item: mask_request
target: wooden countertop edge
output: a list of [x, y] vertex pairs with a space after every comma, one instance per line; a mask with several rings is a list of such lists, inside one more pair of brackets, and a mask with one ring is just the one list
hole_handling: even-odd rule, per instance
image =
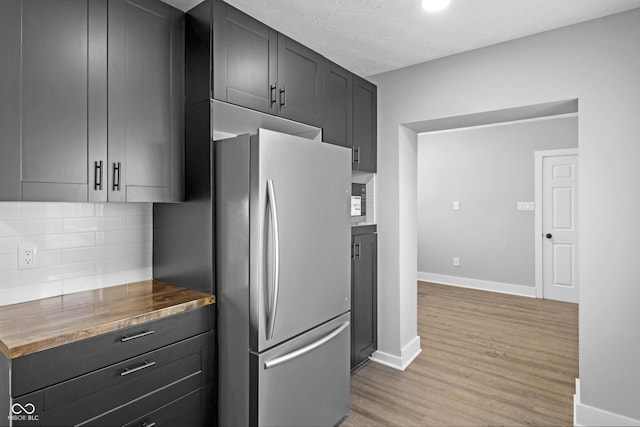
[[92, 326], [78, 330], [66, 331], [54, 337], [43, 339], [25, 344], [16, 346], [9, 349], [0, 339], [0, 350], [7, 358], [12, 359], [78, 341], [139, 324], [181, 313], [200, 307], [215, 303], [215, 297], [213, 295], [206, 297], [174, 305], [149, 312], [120, 320]]

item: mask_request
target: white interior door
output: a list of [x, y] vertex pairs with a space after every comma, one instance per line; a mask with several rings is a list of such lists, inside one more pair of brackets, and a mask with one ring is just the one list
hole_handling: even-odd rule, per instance
[[546, 156], [542, 158], [542, 235], [543, 298], [578, 303], [579, 282], [578, 273], [578, 155]]

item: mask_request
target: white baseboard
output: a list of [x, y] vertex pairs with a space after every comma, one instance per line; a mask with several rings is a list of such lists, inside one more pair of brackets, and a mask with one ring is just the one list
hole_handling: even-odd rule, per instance
[[580, 380], [576, 378], [576, 392], [574, 395], [574, 426], [640, 426], [640, 420], [633, 419], [625, 416], [587, 405], [581, 403], [580, 390]]
[[380, 351], [375, 351], [371, 357], [372, 361], [391, 367], [398, 370], [404, 371], [421, 352], [420, 341], [420, 337], [418, 335], [402, 348], [400, 356], [394, 355]]
[[536, 288], [533, 286], [529, 286], [489, 281], [462, 277], [422, 272], [417, 272], [417, 280], [435, 283], [455, 286], [489, 291], [536, 298]]

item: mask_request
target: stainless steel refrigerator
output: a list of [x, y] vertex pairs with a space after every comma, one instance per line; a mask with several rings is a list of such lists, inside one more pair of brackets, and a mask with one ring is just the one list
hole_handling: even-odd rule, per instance
[[219, 380], [219, 425], [304, 426], [336, 425], [349, 411], [350, 311], [350, 206], [351, 152], [346, 148], [262, 129], [255, 135], [246, 135], [215, 142], [215, 167], [216, 243]]

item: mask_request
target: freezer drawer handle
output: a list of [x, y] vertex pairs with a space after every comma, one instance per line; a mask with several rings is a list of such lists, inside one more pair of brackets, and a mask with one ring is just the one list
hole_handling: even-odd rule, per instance
[[274, 238], [273, 275], [272, 279], [273, 283], [273, 291], [271, 301], [268, 308], [267, 329], [267, 341], [273, 337], [277, 307], [279, 287], [279, 280], [280, 248], [279, 241], [278, 220], [275, 195], [275, 192], [272, 179], [267, 179], [268, 196], [268, 200], [272, 221], [272, 230]]
[[265, 369], [269, 369], [290, 361], [306, 354], [320, 347], [337, 336], [351, 324], [348, 320], [333, 331], [324, 337], [313, 343], [299, 349], [276, 358], [265, 362], [264, 367]]

